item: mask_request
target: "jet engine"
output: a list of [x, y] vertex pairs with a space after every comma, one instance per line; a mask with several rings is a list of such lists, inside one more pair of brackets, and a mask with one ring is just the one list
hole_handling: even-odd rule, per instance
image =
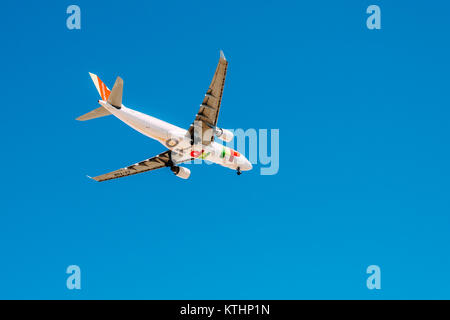
[[178, 177], [182, 178], [183, 179], [188, 179], [190, 176], [191, 172], [188, 168], [176, 166], [172, 166], [174, 167], [171, 167], [171, 171]]
[[229, 142], [233, 140], [234, 136], [234, 134], [230, 131], [225, 129], [219, 128], [217, 127], [215, 130], [215, 136], [220, 139], [226, 142]]

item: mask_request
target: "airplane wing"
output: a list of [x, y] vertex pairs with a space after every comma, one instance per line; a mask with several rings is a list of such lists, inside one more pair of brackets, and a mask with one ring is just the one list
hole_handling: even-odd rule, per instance
[[176, 163], [180, 163], [191, 159], [190, 157], [183, 159], [179, 159], [179, 157], [177, 161], [172, 161], [172, 155], [170, 150], [168, 150], [156, 156], [137, 163], [127, 167], [123, 168], [101, 175], [92, 178], [92, 179], [100, 182], [132, 175], [144, 172], [158, 169], [171, 166]]
[[[194, 123], [201, 122], [201, 128], [203, 135], [202, 144], [207, 145], [211, 143], [214, 139], [214, 130], [208, 130], [209, 134], [205, 134], [207, 130], [215, 127], [216, 126], [220, 109], [226, 75], [228, 62], [225, 57], [222, 51], [220, 51], [220, 58], [214, 76], [208, 89], [195, 119]], [[194, 135], [194, 124], [190, 125], [189, 132], [192, 138]]]

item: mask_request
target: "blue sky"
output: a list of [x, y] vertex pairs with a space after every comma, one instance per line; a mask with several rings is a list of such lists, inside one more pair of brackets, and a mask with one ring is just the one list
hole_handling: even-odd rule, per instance
[[[0, 298], [28, 299], [385, 299], [450, 298], [449, 258], [450, 228], [450, 155], [448, 147], [450, 53], [448, 15], [450, 5], [440, 0], [421, 4], [409, 1], [170, 1], [129, 1], [123, 2], [102, 1], [3, 3], [1, 27], [2, 167], [0, 230]], [[278, 128], [280, 132], [280, 171], [274, 176], [259, 176], [259, 167], [238, 177], [234, 172], [219, 166], [193, 165], [191, 180], [183, 181], [166, 169], [105, 183], [94, 183], [85, 174], [96, 175], [148, 158], [163, 151], [162, 145], [137, 133], [112, 116], [81, 123], [74, 118], [97, 107], [98, 95], [87, 72], [95, 72], [111, 87], [116, 76], [124, 77], [124, 105], [183, 127], [191, 123], [214, 71], [221, 48], [230, 62], [219, 124], [227, 128]], [[372, 3], [381, 7], [382, 30], [366, 29], [366, 8]], [[81, 30], [66, 29], [66, 7], [73, 3], [81, 6]], [[81, 266], [81, 291], [66, 289], [66, 267], [73, 264]], [[381, 290], [367, 290], [365, 269], [373, 263], [381, 267]]]

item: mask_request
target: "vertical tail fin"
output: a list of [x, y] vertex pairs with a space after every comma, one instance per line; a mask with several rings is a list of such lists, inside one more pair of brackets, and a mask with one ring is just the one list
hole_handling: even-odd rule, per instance
[[107, 101], [109, 97], [111, 92], [107, 87], [96, 74], [89, 73], [90, 76], [95, 85], [102, 100]]
[[[100, 95], [102, 100], [106, 101], [110, 98], [111, 92], [106, 86], [100, 79], [97, 75], [90, 73], [89, 73]], [[83, 121], [84, 121], [105, 116], [112, 114], [106, 109], [103, 106], [96, 109], [77, 118], [76, 120]], [[120, 96], [121, 98], [121, 93]]]

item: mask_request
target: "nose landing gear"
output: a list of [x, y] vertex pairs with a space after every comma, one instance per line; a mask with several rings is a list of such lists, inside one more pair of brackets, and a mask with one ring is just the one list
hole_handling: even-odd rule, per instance
[[242, 173], [240, 169], [240, 167], [238, 167], [237, 170], [237, 175], [241, 175]]

